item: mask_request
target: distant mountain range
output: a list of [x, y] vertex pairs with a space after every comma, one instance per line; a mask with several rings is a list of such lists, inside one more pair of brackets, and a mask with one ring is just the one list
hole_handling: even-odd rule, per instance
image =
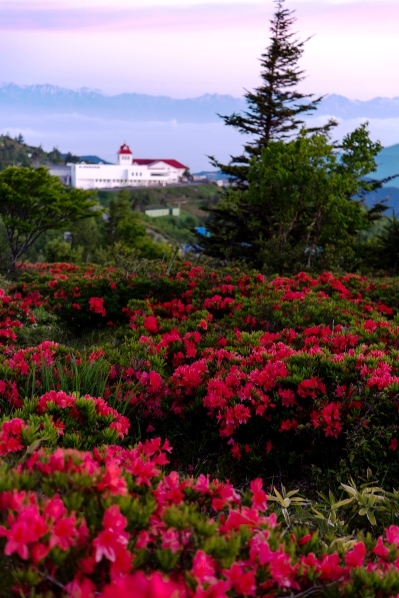
[[330, 94], [323, 99], [320, 103], [316, 113], [318, 115], [331, 115], [345, 120], [349, 119], [364, 118], [376, 118], [380, 119], [399, 118], [399, 97], [391, 98], [376, 97], [370, 100], [363, 101], [357, 100], [351, 100], [342, 95]]
[[117, 117], [134, 121], [171, 121], [200, 123], [205, 122], [215, 122], [220, 120], [216, 113], [230, 114], [235, 111], [239, 111], [245, 108], [245, 101], [232, 96], [215, 94], [206, 94], [196, 98], [176, 99], [165, 96], [155, 96], [133, 93], [126, 93], [115, 95], [106, 95], [99, 91], [86, 88], [75, 91], [52, 85], [29, 85], [21, 86], [11, 83], [0, 85], [0, 113], [4, 111], [14, 112], [23, 110], [32, 113], [77, 113], [88, 116], [111, 117]]
[[[195, 98], [177, 99], [165, 96], [156, 96], [134, 93], [126, 93], [115, 95], [107, 95], [98, 90], [83, 88], [76, 91], [52, 85], [17, 85], [13, 83], [2, 83], [0, 87], [0, 112], [28, 111], [32, 113], [77, 113], [91, 116], [108, 117], [116, 115], [134, 121], [170, 121], [198, 123], [205, 122], [220, 122], [219, 114], [229, 114], [245, 110], [247, 104], [243, 98], [237, 98], [230, 95], [206, 94]], [[390, 99], [378, 97], [368, 101], [351, 100], [343, 96], [332, 94], [323, 98], [315, 115], [328, 115], [343, 119], [364, 118], [399, 118], [399, 97]]]
[[[21, 133], [28, 145], [55, 149], [48, 153], [50, 162], [59, 163], [64, 159], [58, 147], [73, 153], [75, 157], [84, 157], [85, 161], [97, 161], [100, 155], [104, 161], [115, 162], [117, 149], [123, 141], [130, 143], [132, 151], [141, 157], [161, 156], [179, 159], [190, 166], [192, 173], [209, 169], [209, 155], [214, 155], [223, 163], [228, 163], [231, 157], [242, 151], [243, 136], [232, 127], [226, 127], [219, 116], [246, 111], [246, 100], [228, 95], [207, 94], [194, 98], [182, 99], [133, 93], [107, 95], [97, 90], [85, 88], [76, 91], [52, 85], [19, 85], [12, 83], [0, 84], [0, 133], [16, 140]], [[327, 116], [336, 118], [340, 123], [335, 131], [338, 139], [355, 128], [360, 121], [369, 120], [372, 138], [382, 140], [385, 147], [379, 156], [376, 178], [384, 178], [399, 172], [399, 97], [390, 99], [377, 97], [367, 101], [351, 100], [343, 96], [332, 94], [323, 99], [317, 111], [310, 114], [312, 126], [324, 123]], [[0, 149], [0, 164], [11, 159], [5, 146]], [[399, 177], [384, 186], [399, 190]], [[14, 163], [24, 163], [28, 157], [20, 158], [13, 155]]]

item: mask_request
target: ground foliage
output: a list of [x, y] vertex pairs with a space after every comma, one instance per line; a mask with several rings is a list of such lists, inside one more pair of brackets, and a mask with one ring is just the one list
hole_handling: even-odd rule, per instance
[[122, 270], [63, 264], [23, 265], [19, 281], [0, 293], [0, 455], [0, 553], [5, 574], [0, 595], [49, 596], [133, 595], [143, 596], [288, 596], [309, 594], [331, 596], [395, 596], [399, 593], [398, 462], [398, 279], [373, 280], [359, 275], [306, 274], [268, 279], [256, 272], [211, 268], [187, 262], [166, 265], [149, 263], [131, 275]]

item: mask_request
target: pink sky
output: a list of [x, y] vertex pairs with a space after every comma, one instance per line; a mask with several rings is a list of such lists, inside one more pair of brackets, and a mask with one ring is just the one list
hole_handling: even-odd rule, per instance
[[[272, 0], [255, 0], [245, 2], [234, 0], [43, 0], [0, 0], [0, 52], [2, 56], [2, 80], [21, 84], [48, 83], [76, 89], [83, 86], [97, 88], [107, 93], [134, 92], [177, 97], [192, 97], [207, 93], [228, 93], [240, 97], [244, 88], [251, 89], [257, 85], [259, 72], [258, 58], [268, 43], [268, 26], [274, 7]], [[307, 45], [301, 65], [308, 74], [302, 90], [319, 94], [339, 93], [354, 99], [366, 99], [377, 96], [399, 97], [399, 77], [397, 73], [399, 0], [287, 0], [284, 7], [296, 10], [297, 21], [295, 29], [301, 38], [313, 36]]]

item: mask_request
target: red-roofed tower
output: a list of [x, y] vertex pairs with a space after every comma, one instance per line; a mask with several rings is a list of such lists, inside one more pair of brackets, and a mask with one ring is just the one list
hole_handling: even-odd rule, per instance
[[124, 144], [122, 144], [117, 154], [118, 158], [118, 163], [119, 165], [128, 166], [132, 165], [133, 155], [129, 147], [125, 142]]

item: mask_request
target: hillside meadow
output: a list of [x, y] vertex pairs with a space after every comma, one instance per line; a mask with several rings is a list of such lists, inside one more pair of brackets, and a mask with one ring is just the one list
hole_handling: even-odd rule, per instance
[[258, 272], [176, 261], [165, 264], [141, 260], [131, 272], [89, 265], [35, 263], [20, 266], [16, 283], [3, 280], [0, 295], [0, 568], [2, 572], [1, 596], [42, 596], [166, 598], [324, 596], [396, 597], [399, 593], [399, 369], [399, 279], [325, 273], [266, 278]]

